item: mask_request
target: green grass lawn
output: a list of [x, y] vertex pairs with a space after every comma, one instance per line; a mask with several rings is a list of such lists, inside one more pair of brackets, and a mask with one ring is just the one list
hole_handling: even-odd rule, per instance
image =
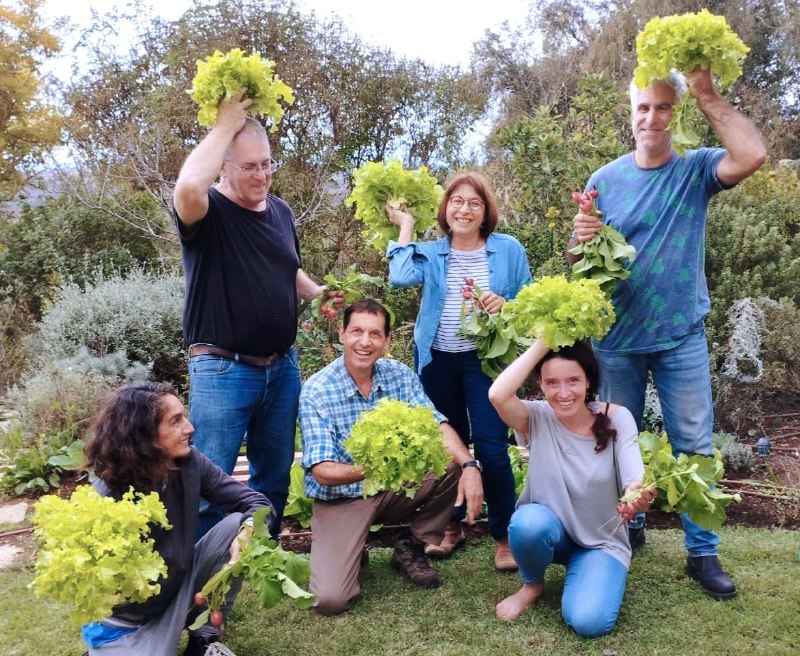
[[[502, 656], [539, 654], [558, 655], [588, 654], [600, 656], [687, 655], [710, 656], [737, 655], [794, 656], [800, 653], [800, 538], [794, 531], [723, 528], [722, 559], [740, 589], [737, 599], [719, 603], [704, 595], [697, 584], [683, 574], [684, 554], [680, 530], [650, 530], [647, 545], [633, 562], [626, 597], [616, 630], [611, 635], [595, 640], [581, 640], [563, 625], [559, 610], [564, 568], [555, 566], [548, 570], [546, 598], [516, 621], [508, 624], [494, 618], [494, 603], [518, 589], [518, 576], [497, 574], [491, 567], [492, 545], [488, 538], [470, 544], [451, 559], [437, 563], [445, 579], [444, 587], [431, 591], [415, 589], [389, 567], [390, 549], [373, 549], [370, 563], [362, 572], [363, 597], [353, 611], [334, 618], [324, 618], [286, 603], [269, 610], [260, 609], [256, 598], [245, 587], [227, 623], [225, 642], [239, 656], [352, 656], [362, 654], [441, 656]], [[32, 577], [30, 566], [0, 572], [0, 595], [3, 611], [0, 615], [0, 656], [80, 656], [85, 648], [63, 608], [37, 599], [27, 587]]]

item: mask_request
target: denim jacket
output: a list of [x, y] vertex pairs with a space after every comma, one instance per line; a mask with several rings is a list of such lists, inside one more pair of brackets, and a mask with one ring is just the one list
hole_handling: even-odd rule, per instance
[[[413, 242], [403, 247], [395, 241], [389, 241], [386, 254], [389, 261], [389, 279], [391, 284], [398, 287], [423, 286], [420, 308], [415, 324], [414, 337], [418, 356], [417, 367], [418, 374], [431, 360], [431, 348], [445, 302], [447, 290], [447, 270], [450, 251], [450, 240], [448, 236], [431, 242]], [[515, 298], [521, 288], [532, 280], [526, 253], [521, 243], [510, 235], [491, 233], [488, 237], [486, 243], [490, 284], [490, 290], [508, 300]]]

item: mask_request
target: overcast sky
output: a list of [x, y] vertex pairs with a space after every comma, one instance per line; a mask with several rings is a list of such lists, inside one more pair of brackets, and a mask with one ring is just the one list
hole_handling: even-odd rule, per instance
[[[299, 6], [313, 10], [320, 18], [336, 12], [352, 30], [367, 42], [391, 48], [396, 54], [413, 58], [419, 57], [433, 64], [468, 64], [472, 44], [480, 38], [486, 29], [498, 27], [504, 20], [509, 20], [512, 25], [522, 23], [530, 0], [489, 0], [480, 4], [462, 0], [399, 0], [395, 2], [384, 2], [380, 0], [299, 0]], [[90, 19], [90, 7], [102, 14], [118, 3], [111, 0], [46, 0], [45, 9], [48, 15], [65, 15], [77, 23], [86, 24]], [[188, 0], [170, 0], [155, 3], [161, 15], [170, 20], [177, 19], [192, 3]]]

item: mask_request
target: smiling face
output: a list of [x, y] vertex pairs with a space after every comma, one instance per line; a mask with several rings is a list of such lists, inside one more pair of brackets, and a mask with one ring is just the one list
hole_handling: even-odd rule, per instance
[[[258, 211], [265, 209], [267, 195], [272, 181], [271, 152], [266, 135], [251, 129], [245, 129], [233, 140], [230, 150], [232, 158], [223, 162], [221, 173], [220, 191], [239, 205], [249, 210]], [[254, 171], [242, 171], [244, 167], [254, 168]]]
[[[481, 226], [484, 221], [486, 208], [483, 199], [470, 184], [462, 183], [453, 190], [448, 200], [445, 217], [449, 232], [454, 248], [458, 248], [458, 242], [470, 243], [479, 238]], [[459, 203], [461, 207], [456, 207]]]
[[656, 84], [639, 91], [633, 107], [632, 129], [636, 142], [636, 152], [637, 162], [640, 166], [651, 167], [659, 166], [667, 161], [671, 155], [672, 149], [672, 135], [668, 128], [673, 116], [673, 107], [676, 97], [676, 91], [668, 85], [661, 83]]
[[581, 365], [577, 361], [554, 357], [545, 362], [541, 369], [540, 386], [547, 401], [561, 421], [568, 420], [579, 414], [586, 412], [586, 398], [590, 383]]
[[160, 401], [161, 418], [158, 425], [157, 443], [165, 452], [168, 456], [174, 459], [185, 457], [190, 454], [190, 438], [195, 430], [185, 415], [183, 403], [173, 394], [166, 394]]
[[385, 353], [391, 342], [391, 334], [386, 333], [386, 321], [383, 315], [366, 312], [354, 312], [350, 315], [348, 325], [339, 329], [339, 338], [343, 346], [345, 366], [355, 380], [362, 377], [371, 375], [374, 364]]

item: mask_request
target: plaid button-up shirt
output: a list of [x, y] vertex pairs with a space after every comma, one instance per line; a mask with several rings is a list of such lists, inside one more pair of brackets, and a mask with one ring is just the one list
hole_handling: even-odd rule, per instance
[[332, 486], [320, 485], [309, 471], [312, 466], [325, 461], [354, 464], [352, 457], [343, 447], [343, 441], [349, 436], [351, 428], [364, 412], [374, 408], [380, 399], [387, 398], [408, 402], [412, 406], [422, 405], [432, 409], [436, 418], [440, 423], [448, 420], [437, 412], [424, 391], [417, 375], [405, 365], [397, 361], [380, 358], [374, 366], [372, 386], [368, 398], [363, 396], [345, 367], [344, 358], [340, 357], [310, 378], [303, 386], [300, 397], [299, 413], [303, 445], [302, 465], [305, 470], [305, 494], [310, 498], [324, 500], [362, 496], [363, 482]]

